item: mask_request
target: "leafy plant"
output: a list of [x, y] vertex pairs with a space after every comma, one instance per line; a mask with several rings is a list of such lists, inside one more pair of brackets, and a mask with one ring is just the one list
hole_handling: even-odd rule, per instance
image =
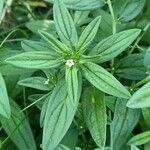
[[[5, 17], [6, 19], [5, 12], [9, 11], [16, 17], [15, 27], [19, 21], [21, 26], [10, 29], [2, 34], [2, 41], [0, 47], [0, 120], [2, 128], [2, 133], [0, 146], [4, 149], [18, 149], [25, 150], [29, 149], [58, 150], [78, 150], [82, 149], [91, 150], [101, 150], [107, 149], [114, 150], [143, 149], [142, 145], [144, 145], [144, 150], [149, 148], [150, 144], [149, 135], [149, 125], [148, 121], [150, 116], [149, 109], [150, 105], [149, 98], [150, 97], [149, 84], [150, 79], [149, 74], [149, 50], [146, 35], [149, 31], [150, 24], [148, 19], [146, 19], [146, 12], [143, 7], [147, 10], [150, 6], [145, 0], [117, 1], [119, 0], [85, 0], [81, 1], [57, 0], [45, 0], [48, 2], [38, 1], [23, 1], [13, 2], [9, 1], [0, 4], [0, 14], [4, 13], [3, 24], [5, 29]], [[16, 45], [8, 39], [14, 35]], [[17, 14], [13, 14], [13, 6], [15, 6], [14, 12]], [[24, 16], [20, 21], [19, 16]], [[140, 129], [138, 131], [134, 130], [136, 128]], [[9, 147], [9, 142], [13, 145]], [[44, 12], [46, 8], [47, 13]], [[17, 40], [18, 37], [22, 39]]]

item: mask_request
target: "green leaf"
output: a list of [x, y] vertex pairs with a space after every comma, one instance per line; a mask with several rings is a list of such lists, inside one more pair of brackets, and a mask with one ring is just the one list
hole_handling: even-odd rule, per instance
[[0, 117], [0, 120], [3, 128], [10, 137], [11, 139], [15, 144], [18, 148], [20, 150], [36, 150], [36, 147], [32, 132], [28, 121], [27, 118], [23, 113], [19, 107], [15, 102], [11, 100], [11, 107], [12, 113], [10, 119], [5, 119], [4, 117]]
[[142, 10], [145, 4], [146, 0], [125, 0], [127, 1], [121, 0], [115, 0], [114, 2], [114, 6], [115, 16], [119, 18], [117, 19], [120, 20], [123, 22], [127, 22], [135, 18]]
[[84, 52], [86, 49], [90, 44], [93, 40], [94, 39], [99, 27], [101, 19], [101, 17], [98, 17], [94, 19], [84, 30], [81, 35], [79, 39], [79, 41], [77, 45], [77, 50], [82, 51], [80, 52]]
[[3, 10], [4, 2], [4, 0], [1, 0], [0, 3], [0, 21], [1, 23], [1, 18]]
[[147, 51], [144, 58], [144, 64], [145, 66], [149, 66], [150, 64], [150, 46], [147, 50]]
[[56, 36], [56, 31], [54, 21], [50, 20], [32, 20], [26, 23], [26, 27], [33, 32], [37, 34], [38, 34], [39, 29], [40, 30], [43, 30], [48, 32], [55, 36]]
[[128, 143], [130, 145], [136, 145], [137, 146], [145, 144], [149, 142], [150, 142], [150, 131], [146, 131], [142, 133], [141, 133], [137, 135], [136, 135], [129, 140]]
[[135, 80], [141, 80], [146, 77], [146, 66], [145, 68], [143, 63], [144, 57], [144, 55], [142, 54], [132, 54], [118, 61], [116, 66], [114, 67], [117, 69], [115, 69], [118, 76], [126, 79]]
[[48, 91], [52, 90], [53, 86], [52, 83], [49, 83], [47, 84], [48, 79], [41, 77], [29, 77], [31, 78], [27, 78], [19, 81], [18, 84], [26, 87], [30, 87], [36, 89], [44, 91]]
[[89, 55], [92, 56], [94, 57], [90, 59], [92, 60], [90, 61], [99, 62], [97, 63], [102, 63], [110, 60], [117, 56], [127, 48], [137, 37], [140, 34], [141, 30], [139, 29], [129, 29], [131, 30], [126, 30], [115, 34], [111, 36], [110, 36], [103, 40], [99, 43], [90, 51]]
[[76, 147], [75, 150], [83, 150], [79, 147]]
[[43, 39], [50, 45], [53, 50], [59, 53], [62, 53], [64, 51], [69, 51], [67, 46], [62, 43], [58, 40], [52, 35], [44, 31], [39, 31], [40, 34]]
[[133, 145], [131, 145], [131, 150], [140, 150], [140, 149]]
[[106, 93], [117, 97], [128, 98], [130, 97], [130, 93], [127, 90], [117, 79], [104, 69], [98, 65], [97, 65], [93, 63], [87, 63], [83, 65], [81, 69], [82, 69], [83, 76], [92, 84], [97, 88], [102, 91]]
[[150, 108], [144, 108], [142, 109], [142, 113], [144, 121], [144, 123], [148, 126], [146, 127], [150, 128], [150, 120], [149, 122], [150, 118]]
[[66, 81], [67, 85], [68, 95], [73, 104], [75, 103], [76, 105], [76, 101], [79, 99], [80, 93], [78, 93], [78, 89], [79, 85], [77, 84], [79, 84], [78, 77], [78, 70], [74, 65], [72, 68], [66, 67]]
[[[93, 1], [89, 0], [62, 0], [66, 5], [68, 7], [72, 9], [85, 11], [86, 10], [91, 10], [96, 9], [103, 6], [105, 4], [104, 0], [91, 0]], [[45, 1], [51, 2], [55, 1], [53, 0], [47, 0]]]
[[99, 29], [97, 34], [94, 40], [95, 41], [96, 39], [96, 43], [95, 44], [99, 43], [100, 41], [106, 38], [111, 35], [112, 35], [112, 20], [111, 16], [109, 12], [105, 11], [102, 9], [97, 9], [97, 10], [93, 12], [94, 17], [96, 17], [100, 15], [101, 15], [101, 21]]
[[105, 97], [104, 93], [103, 93], [95, 88], [91, 89], [86, 89], [83, 98], [83, 110], [84, 118], [86, 122], [88, 128], [92, 136], [98, 147], [103, 148], [105, 147], [106, 137], [106, 131], [107, 119], [106, 108], [105, 101]]
[[72, 150], [73, 148], [74, 150], [76, 146], [78, 141], [78, 136], [79, 132], [75, 125], [73, 124], [72, 124], [69, 129], [60, 143], [64, 145], [65, 145]]
[[53, 11], [54, 15], [54, 20], [56, 28], [56, 30], [62, 42], [71, 47], [76, 45], [77, 41], [78, 43], [78, 38], [76, 29], [73, 21], [67, 9], [63, 3], [63, 2], [59, 0], [55, 0]]
[[74, 23], [76, 27], [79, 27], [88, 23], [90, 22], [88, 21], [92, 21], [91, 20], [89, 17], [90, 11], [75, 11], [74, 16]]
[[149, 150], [150, 146], [150, 142], [145, 144], [144, 145], [144, 150]]
[[78, 102], [79, 99], [77, 100], [73, 103], [72, 102], [69, 96], [68, 97], [67, 87], [64, 81], [61, 80], [56, 86], [54, 90], [53, 91], [48, 103], [48, 107], [46, 113], [46, 115], [44, 121], [43, 137], [42, 146], [43, 150], [46, 150], [51, 149], [51, 150], [55, 149], [58, 144], [62, 139], [66, 133], [70, 126], [75, 114], [76, 110], [77, 110]]
[[19, 67], [34, 69], [41, 69], [54, 68], [60, 66], [63, 62], [62, 58], [58, 58], [60, 57], [56, 55], [52, 55], [50, 52], [40, 51], [34, 51], [32, 52], [27, 52], [13, 56], [5, 60], [6, 62], [16, 66]]
[[149, 101], [150, 97], [150, 82], [146, 84], [141, 88], [133, 94], [133, 95], [128, 102], [127, 105], [129, 108], [141, 108], [150, 107], [150, 99]]
[[110, 96], [105, 96], [106, 105], [113, 113], [115, 110], [115, 106], [117, 98], [118, 97]]
[[25, 40], [21, 42], [21, 45], [23, 49], [27, 52], [34, 51], [40, 51], [43, 50], [41, 51], [53, 52], [54, 54], [54, 51], [53, 51], [51, 46], [48, 44], [43, 42], [35, 41], [27, 40]]
[[64, 145], [60, 145], [56, 148], [54, 149], [57, 150], [72, 150]]
[[6, 87], [5, 82], [1, 74], [0, 75], [0, 114], [5, 117], [8, 118], [10, 117], [11, 113], [11, 111], [8, 97], [7, 92], [7, 91]]
[[41, 110], [40, 119], [40, 126], [43, 127], [44, 123], [44, 121], [47, 109], [49, 100], [51, 95], [51, 92], [47, 94], [42, 97], [42, 100], [44, 100]]
[[25, 69], [14, 66], [10, 64], [8, 64], [5, 62], [0, 62], [0, 73], [3, 75], [20, 75], [26, 73], [33, 72], [36, 70], [34, 69]]
[[120, 149], [125, 143], [128, 139], [132, 131], [135, 127], [139, 119], [140, 114], [140, 110], [136, 110], [130, 109], [126, 107], [127, 100], [123, 99], [118, 99], [116, 103], [116, 106], [113, 121], [111, 125], [111, 148], [115, 150], [120, 150]]

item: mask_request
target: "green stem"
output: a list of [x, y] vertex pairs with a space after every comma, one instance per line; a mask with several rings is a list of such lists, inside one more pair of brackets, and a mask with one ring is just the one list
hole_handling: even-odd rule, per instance
[[136, 47], [138, 47], [138, 44], [143, 37], [146, 32], [147, 32], [150, 27], [150, 21], [145, 27], [143, 30], [143, 33], [138, 37], [133, 46], [129, 52], [129, 54], [132, 54]]
[[[16, 131], [20, 126], [21, 125], [23, 121], [26, 121], [24, 120], [28, 118], [25, 116], [14, 129], [1, 143], [1, 148], [4, 146], [11, 137]], [[31, 113], [30, 112], [30, 114], [31, 114]]]
[[[106, 2], [108, 6], [111, 16], [112, 20], [112, 34], [114, 35], [116, 32], [116, 27], [117, 25], [114, 12], [112, 5], [111, 0], [107, 0]], [[114, 68], [113, 65], [114, 67], [114, 59], [112, 59], [111, 63], [112, 73], [113, 74], [114, 70], [113, 72]]]
[[0, 47], [1, 48], [6, 41], [13, 33], [17, 31], [17, 29], [12, 31], [5, 37], [5, 39], [1, 42]]
[[137, 83], [134, 87], [135, 88], [140, 86], [148, 82], [150, 82], [150, 75], [148, 76], [144, 79]]
[[115, 34], [116, 32], [116, 24], [117, 26], [116, 21], [113, 8], [112, 5], [111, 0], [107, 0], [107, 2], [109, 9], [112, 19], [112, 34]]
[[49, 93], [45, 95], [35, 101], [34, 102], [27, 106], [23, 109], [20, 111], [22, 112], [26, 110], [34, 105], [38, 102], [42, 100], [48, 96], [49, 94]]

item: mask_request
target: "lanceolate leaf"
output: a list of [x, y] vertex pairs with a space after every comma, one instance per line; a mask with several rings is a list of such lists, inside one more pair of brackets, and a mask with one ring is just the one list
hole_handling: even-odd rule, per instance
[[107, 117], [106, 112], [105, 97], [104, 93], [103, 93], [95, 88], [92, 89], [94, 90], [90, 89], [85, 90], [85, 92], [83, 98], [83, 111], [85, 120], [89, 130], [92, 136], [98, 147], [103, 148], [105, 147], [106, 137], [106, 133]]
[[0, 117], [0, 121], [2, 125], [3, 128], [10, 137], [13, 142], [15, 143], [19, 150], [36, 150], [36, 147], [32, 132], [28, 122], [27, 118], [23, 113], [19, 107], [15, 102], [11, 100], [11, 107], [12, 113], [10, 119], [5, 119], [4, 117]]
[[9, 118], [11, 113], [9, 101], [7, 93], [7, 91], [4, 80], [1, 74], [0, 75], [0, 114], [5, 117], [8, 118]]
[[149, 122], [150, 118], [150, 108], [148, 107], [149, 108], [144, 108], [142, 109], [142, 113], [144, 121], [144, 122], [149, 129], [150, 127], [150, 120]]
[[62, 53], [64, 51], [68, 51], [68, 47], [55, 38], [54, 36], [44, 31], [39, 31], [40, 34], [43, 39], [50, 45], [53, 50], [59, 53]]
[[146, 66], [150, 65], [150, 47], [149, 47], [145, 55], [144, 62], [145, 67]]
[[51, 95], [51, 92], [43, 96], [44, 102], [41, 109], [40, 120], [40, 126], [43, 127], [45, 117], [48, 105], [49, 100]]
[[133, 145], [131, 145], [131, 150], [141, 150], [139, 148]]
[[[62, 0], [66, 5], [68, 7], [72, 9], [79, 10], [85, 10], [83, 11], [87, 10], [91, 10], [96, 9], [103, 6], [105, 4], [103, 0], [91, 0], [93, 1], [89, 0]], [[45, 0], [49, 2], [54, 2], [54, 0]]]
[[121, 0], [114, 0], [114, 9], [116, 17], [120, 18], [118, 19], [120, 20], [124, 22], [125, 22], [129, 21], [133, 19], [140, 13], [143, 8], [145, 4], [146, 0], [125, 0], [127, 1]]
[[78, 71], [76, 67], [74, 65], [72, 68], [66, 67], [66, 80], [68, 92], [68, 96], [69, 96], [71, 101], [72, 101], [73, 104], [76, 103], [77, 99], [78, 100], [80, 93], [78, 93], [78, 85], [79, 87], [78, 83], [79, 85], [78, 76]]
[[[139, 29], [129, 29], [131, 30], [126, 30], [115, 34], [103, 40], [98, 44], [90, 51], [89, 55], [91, 55], [96, 59], [93, 59], [93, 61], [95, 61], [99, 63], [102, 62], [100, 63], [108, 61], [117, 56], [127, 48], [137, 37], [140, 34], [141, 30]], [[92, 58], [90, 59], [92, 60]], [[98, 58], [95, 58], [96, 57]]]
[[49, 91], [52, 90], [53, 86], [52, 83], [47, 83], [48, 79], [41, 77], [29, 77], [31, 78], [27, 78], [19, 81], [18, 84], [26, 87], [29, 87], [45, 91]]
[[140, 114], [140, 110], [136, 110], [130, 109], [126, 107], [127, 100], [123, 99], [118, 99], [116, 103], [116, 106], [113, 121], [111, 127], [111, 148], [114, 150], [120, 150], [120, 149], [125, 143], [128, 139], [132, 131], [137, 123], [139, 119]]
[[146, 78], [146, 66], [145, 68], [143, 62], [144, 58], [144, 54], [140, 54], [142, 53], [138, 54], [132, 54], [124, 58], [117, 62], [117, 64], [115, 68], [116, 68], [116, 72], [118, 76], [126, 79], [135, 80], [142, 80], [145, 76]]
[[146, 131], [146, 132], [141, 133], [137, 135], [136, 135], [129, 140], [128, 143], [130, 145], [136, 145], [137, 146], [142, 145], [146, 143], [150, 142], [150, 131]]
[[3, 10], [4, 0], [1, 0], [0, 5], [0, 21], [1, 23], [1, 18]]
[[62, 42], [63, 42], [67, 45], [72, 47], [72, 46], [76, 45], [76, 44], [78, 40], [78, 38], [74, 23], [67, 9], [61, 0], [55, 0], [54, 5], [53, 11], [54, 13], [54, 20], [56, 28], [56, 30]]
[[85, 50], [87, 47], [93, 40], [98, 30], [100, 24], [101, 18], [102, 17], [98, 17], [94, 19], [84, 30], [81, 35], [79, 39], [79, 41], [77, 45], [77, 50], [81, 51], [85, 51]]
[[43, 30], [47, 32], [49, 32], [55, 36], [56, 36], [56, 31], [54, 21], [50, 20], [39, 20], [35, 19], [37, 20], [31, 20], [25, 24], [28, 29], [37, 34], [38, 34], [39, 29], [40, 30]]
[[75, 101], [74, 104], [72, 102], [69, 96], [68, 97], [67, 89], [66, 85], [64, 81], [60, 81], [57, 85], [52, 94], [48, 103], [48, 106], [46, 114], [44, 121], [43, 138], [42, 146], [43, 150], [47, 150], [49, 149], [53, 150], [58, 144], [62, 139], [66, 133], [74, 117], [78, 104], [78, 100]]
[[21, 45], [23, 49], [27, 52], [32, 51], [42, 51], [40, 50], [44, 51], [48, 51], [52, 53], [53, 52], [54, 54], [54, 50], [52, 50], [52, 47], [48, 44], [43, 42], [35, 41], [27, 40], [25, 40], [21, 42]]
[[52, 55], [50, 52], [40, 51], [34, 51], [32, 52], [27, 52], [13, 56], [7, 59], [6, 58], [6, 62], [19, 67], [34, 69], [42, 69], [53, 68], [57, 67], [61, 65], [63, 61], [61, 60], [63, 59], [56, 55]]
[[117, 97], [128, 98], [130, 97], [130, 93], [127, 90], [117, 79], [104, 69], [98, 65], [97, 65], [93, 63], [86, 63], [85, 65], [84, 63], [81, 69], [82, 69], [83, 76], [92, 84], [97, 88], [102, 91], [109, 94]]
[[141, 88], [136, 92], [135, 92], [128, 102], [127, 105], [128, 107], [133, 108], [139, 108], [150, 107], [150, 82], [148, 83]]

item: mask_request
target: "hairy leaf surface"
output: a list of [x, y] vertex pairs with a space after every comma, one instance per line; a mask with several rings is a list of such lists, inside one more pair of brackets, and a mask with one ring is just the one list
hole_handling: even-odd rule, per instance
[[10, 117], [11, 113], [10, 104], [9, 103], [9, 99], [7, 94], [7, 90], [6, 87], [5, 82], [0, 72], [0, 114], [5, 117], [8, 118]]
[[[140, 34], [141, 30], [139, 29], [129, 29], [131, 30], [126, 30], [115, 34], [110, 36], [103, 40], [99, 43], [90, 51], [89, 55], [94, 57], [93, 61], [100, 63], [102, 63], [110, 60], [117, 56], [127, 48], [137, 37]], [[96, 56], [93, 56], [94, 55]], [[96, 57], [98, 58], [95, 58]], [[92, 61], [92, 58], [91, 59]]]
[[132, 97], [130, 99], [127, 104], [128, 107], [133, 108], [141, 108], [150, 107], [150, 82], [144, 85], [144, 86], [134, 93]]
[[150, 131], [146, 131], [142, 133], [141, 133], [137, 135], [136, 135], [129, 140], [128, 143], [130, 145], [136, 145], [137, 146], [142, 145], [146, 143], [150, 142]]
[[43, 139], [42, 144], [43, 150], [51, 149], [52, 150], [55, 148], [62, 139], [66, 133], [74, 117], [78, 104], [78, 99], [73, 103], [68, 95], [66, 83], [64, 81], [60, 81], [57, 85], [52, 94], [49, 100], [45, 118], [44, 120]]
[[130, 93], [127, 90], [117, 79], [104, 69], [98, 65], [97, 65], [93, 63], [86, 63], [82, 66], [81, 70], [82, 69], [83, 76], [92, 84], [97, 88], [102, 91], [106, 93], [117, 97], [128, 98], [130, 97]]
[[63, 2], [59, 0], [55, 0], [54, 5], [54, 9], [53, 7], [54, 13], [53, 11], [54, 15], [54, 20], [56, 28], [56, 30], [62, 42], [71, 47], [76, 45], [77, 41], [78, 43], [78, 38], [77, 33], [73, 20], [68, 11], [66, 7]]
[[94, 39], [99, 27], [101, 19], [101, 17], [98, 17], [94, 19], [84, 30], [81, 35], [79, 39], [79, 41], [77, 45], [77, 49], [82, 52], [82, 51], [86, 51], [85, 50], [88, 46], [93, 40]]
[[136, 110], [130, 109], [126, 107], [127, 100], [123, 99], [118, 99], [116, 103], [116, 106], [113, 121], [111, 125], [111, 148], [115, 150], [119, 150], [125, 143], [128, 139], [132, 131], [135, 127], [139, 119], [140, 114], [140, 110]]
[[63, 61], [61, 60], [63, 59], [56, 55], [52, 55], [50, 52], [40, 51], [35, 51], [31, 52], [27, 52], [13, 56], [7, 59], [6, 58], [6, 62], [16, 66], [24, 68], [37, 69], [42, 69], [53, 68], [57, 67], [61, 65]]
[[104, 93], [103, 93], [95, 88], [93, 88], [93, 90], [90, 88], [85, 91], [84, 96], [82, 102], [83, 100], [83, 108], [84, 118], [88, 127], [89, 130], [92, 136], [98, 147], [103, 148], [104, 148], [106, 140], [106, 131], [107, 119], [106, 108], [105, 101], [105, 97]]

